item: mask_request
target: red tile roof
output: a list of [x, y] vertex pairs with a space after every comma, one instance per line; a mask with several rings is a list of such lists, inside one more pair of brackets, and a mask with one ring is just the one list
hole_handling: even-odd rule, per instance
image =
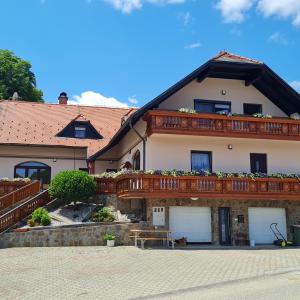
[[237, 62], [246, 63], [259, 64], [263, 64], [260, 61], [245, 57], [231, 53], [224, 51], [220, 51], [216, 56], [212, 58], [212, 60], [219, 61], [224, 61]]
[[[0, 144], [14, 144], [37, 145], [64, 146], [88, 147], [88, 157], [106, 146], [113, 136], [121, 126], [121, 119], [131, 114], [137, 110], [133, 108], [117, 108], [93, 106], [62, 105], [56, 104], [38, 103], [21, 101], [0, 101]], [[103, 137], [103, 139], [96, 140], [92, 139], [82, 139], [59, 137], [55, 136], [73, 120], [88, 120]]]

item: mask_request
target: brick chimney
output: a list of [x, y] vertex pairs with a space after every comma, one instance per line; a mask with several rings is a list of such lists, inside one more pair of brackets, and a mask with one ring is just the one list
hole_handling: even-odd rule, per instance
[[68, 101], [68, 97], [66, 92], [61, 92], [58, 98], [59, 104], [67, 105]]

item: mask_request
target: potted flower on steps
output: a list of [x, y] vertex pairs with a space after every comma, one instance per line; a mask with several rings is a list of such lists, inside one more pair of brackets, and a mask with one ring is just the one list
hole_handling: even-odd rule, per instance
[[115, 245], [115, 241], [116, 237], [115, 234], [111, 233], [106, 233], [104, 236], [104, 240], [108, 241], [107, 242], [107, 246], [110, 247], [114, 247]]

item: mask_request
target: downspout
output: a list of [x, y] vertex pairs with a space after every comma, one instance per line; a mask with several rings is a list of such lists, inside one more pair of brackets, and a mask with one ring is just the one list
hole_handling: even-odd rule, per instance
[[143, 144], [143, 171], [146, 171], [146, 139], [134, 128], [132, 124], [132, 120], [130, 119], [129, 125], [132, 130], [136, 133], [138, 137], [142, 140]]
[[[143, 144], [143, 171], [146, 171], [146, 139], [133, 127], [131, 119], [130, 118], [129, 124], [130, 128], [136, 133], [138, 137], [142, 140]], [[147, 220], [147, 208], [146, 199], [144, 199], [141, 201], [142, 209], [142, 220], [145, 221]]]

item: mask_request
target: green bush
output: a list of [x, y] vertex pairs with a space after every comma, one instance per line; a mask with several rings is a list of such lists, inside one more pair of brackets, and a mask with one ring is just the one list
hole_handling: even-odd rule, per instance
[[49, 215], [48, 211], [45, 209], [40, 207], [40, 208], [35, 209], [35, 210], [32, 214], [32, 216], [30, 220], [27, 221], [28, 225], [32, 227], [36, 225], [36, 224], [46, 226], [51, 224], [51, 218]]
[[115, 219], [114, 215], [106, 208], [102, 208], [97, 212], [93, 214], [92, 219], [93, 222], [113, 222]]
[[55, 198], [66, 204], [72, 202], [76, 203], [78, 201], [83, 201], [94, 194], [96, 190], [96, 184], [93, 178], [86, 173], [87, 172], [72, 170], [74, 171], [63, 171], [57, 174], [52, 180], [49, 187], [49, 193], [52, 198]]
[[49, 215], [47, 214], [48, 215], [43, 215], [41, 218], [41, 223], [43, 226], [47, 226], [51, 224], [51, 219]]

